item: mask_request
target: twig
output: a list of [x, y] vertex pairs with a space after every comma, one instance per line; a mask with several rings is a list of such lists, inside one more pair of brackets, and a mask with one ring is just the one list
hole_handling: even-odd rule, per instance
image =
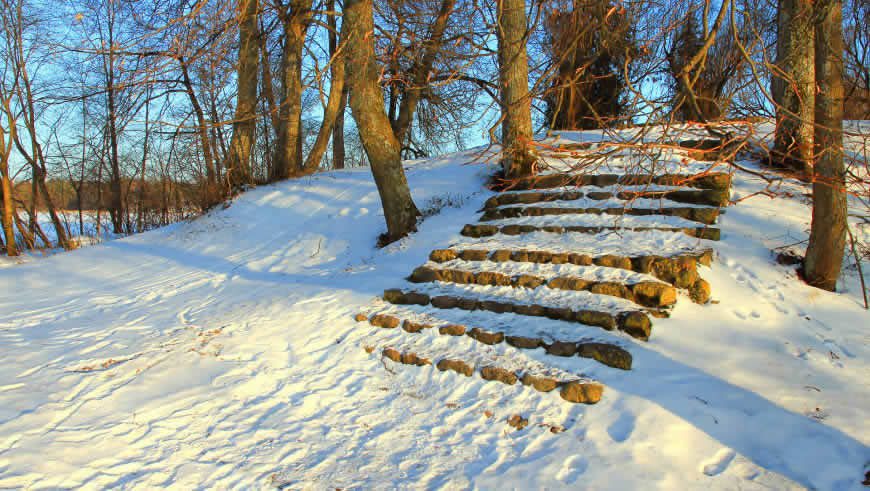
[[862, 269], [860, 259], [856, 251], [855, 240], [853, 235], [850, 229], [847, 224], [846, 230], [848, 234], [850, 239], [851, 247], [853, 254], [855, 258], [860, 280], [863, 297], [865, 305], [865, 310], [870, 310], [870, 306], [868, 306], [868, 302], [867, 291], [864, 278]]

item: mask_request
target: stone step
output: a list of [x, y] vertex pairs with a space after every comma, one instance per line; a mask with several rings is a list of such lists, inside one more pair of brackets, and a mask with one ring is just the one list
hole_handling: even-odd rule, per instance
[[643, 281], [632, 284], [613, 281], [594, 281], [575, 276], [560, 276], [549, 278], [528, 274], [511, 275], [499, 272], [485, 271], [473, 272], [461, 269], [449, 269], [420, 266], [413, 271], [408, 280], [413, 283], [425, 283], [437, 281], [457, 283], [534, 289], [540, 287], [564, 290], [583, 291], [626, 299], [642, 306], [658, 309], [669, 307], [676, 303], [676, 289], [669, 284], [655, 281]]
[[688, 253], [667, 257], [651, 255], [624, 256], [606, 255], [595, 257], [579, 253], [554, 253], [545, 251], [501, 249], [497, 250], [469, 249], [460, 250], [452, 249], [436, 249], [430, 253], [429, 260], [438, 263], [459, 259], [470, 261], [485, 261], [502, 262], [507, 261], [546, 264], [571, 264], [581, 266], [593, 265], [612, 268], [617, 268], [644, 274], [649, 274], [678, 288], [689, 288], [698, 278], [697, 263], [708, 266], [712, 263], [712, 250], [708, 249], [698, 253]]
[[[476, 373], [486, 381], [496, 381], [509, 385], [514, 385], [519, 381], [541, 392], [550, 392], [559, 388], [561, 399], [574, 403], [594, 404], [600, 401], [605, 387], [601, 383], [585, 380], [561, 380], [540, 376], [536, 376], [530, 373], [520, 373], [491, 365], [478, 368], [473, 365], [462, 360], [442, 358], [434, 362], [435, 367], [442, 371], [449, 370], [469, 377]], [[381, 352], [381, 356], [402, 364], [421, 367], [433, 364], [433, 360], [421, 357], [412, 352], [407, 351], [403, 352], [392, 348], [384, 348]]]
[[484, 205], [484, 209], [491, 209], [500, 206], [520, 204], [530, 204], [557, 201], [573, 201], [585, 198], [598, 201], [607, 200], [614, 198], [625, 201], [639, 199], [662, 200], [692, 204], [718, 207], [728, 205], [731, 192], [727, 189], [695, 190], [679, 189], [664, 191], [602, 191], [525, 192], [518, 193], [512, 192], [506, 192], [489, 198]]
[[[648, 341], [651, 332], [652, 324], [648, 312], [633, 310], [613, 312], [598, 310], [576, 310], [561, 304], [541, 305], [495, 296], [472, 297], [458, 292], [454, 295], [435, 295], [439, 291], [433, 291], [432, 294], [415, 290], [407, 291], [400, 289], [389, 289], [384, 291], [383, 300], [396, 305], [429, 305], [440, 309], [485, 310], [499, 314], [506, 313], [537, 317], [544, 317], [598, 327], [608, 330], [618, 329], [638, 339]], [[667, 315], [664, 311], [659, 314]]]
[[461, 231], [461, 235], [474, 238], [487, 237], [500, 233], [507, 235], [517, 235], [541, 231], [545, 232], [562, 234], [571, 232], [593, 234], [598, 234], [605, 231], [617, 231], [626, 230], [638, 232], [651, 230], [667, 232], [682, 233], [695, 238], [718, 241], [720, 237], [720, 229], [712, 227], [664, 227], [660, 226], [650, 227], [593, 226], [584, 226], [580, 225], [570, 226], [551, 225], [547, 226], [523, 225], [514, 225], [467, 224]]
[[610, 367], [630, 371], [632, 363], [632, 356], [627, 350], [615, 344], [597, 341], [577, 340], [562, 340], [554, 339], [549, 342], [538, 336], [513, 336], [497, 328], [483, 329], [462, 324], [453, 323], [431, 316], [412, 312], [410, 315], [399, 313], [380, 313], [369, 316], [361, 313], [354, 318], [358, 321], [367, 320], [372, 326], [391, 329], [400, 327], [408, 333], [418, 334], [428, 330], [445, 336], [466, 336], [482, 344], [493, 345], [505, 343], [519, 349], [533, 349], [542, 348], [550, 355], [563, 357], [578, 356], [591, 359]]
[[724, 172], [709, 172], [695, 175], [681, 174], [654, 175], [648, 174], [584, 174], [580, 175], [560, 173], [539, 175], [532, 177], [497, 181], [493, 187], [495, 191], [538, 189], [551, 189], [563, 186], [579, 187], [588, 186], [604, 187], [618, 185], [657, 185], [687, 187], [702, 189], [711, 189], [726, 190], [730, 188], [731, 182], [731, 175]]
[[717, 208], [668, 207], [652, 208], [628, 207], [615, 207], [605, 208], [595, 207], [587, 208], [516, 206], [511, 206], [486, 210], [480, 221], [484, 222], [495, 220], [523, 217], [580, 214], [612, 215], [617, 216], [625, 215], [636, 216], [650, 216], [654, 215], [679, 217], [688, 220], [710, 225], [714, 224], [719, 213]]

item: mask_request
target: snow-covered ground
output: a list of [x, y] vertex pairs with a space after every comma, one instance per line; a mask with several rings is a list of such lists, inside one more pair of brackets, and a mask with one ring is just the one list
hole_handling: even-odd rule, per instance
[[[576, 334], [620, 344], [634, 355], [633, 370], [623, 372], [580, 357], [554, 359], [542, 350], [518, 350], [505, 344], [486, 346], [464, 337], [381, 329], [353, 321], [354, 314], [378, 307], [382, 290], [396, 287], [437, 248], [497, 248], [520, 238], [501, 236], [471, 239], [458, 234], [492, 193], [484, 188], [491, 164], [462, 165], [471, 152], [405, 164], [417, 205], [451, 202], [421, 224], [419, 232], [382, 250], [373, 247], [384, 226], [376, 189], [367, 169], [332, 172], [260, 188], [238, 197], [232, 206], [181, 224], [0, 270], [0, 488], [244, 487], [300, 489], [441, 488], [744, 489], [779, 488], [858, 489], [870, 460], [870, 315], [864, 308], [853, 260], [848, 259], [839, 293], [825, 293], [802, 284], [791, 267], [776, 264], [771, 250], [806, 239], [810, 214], [800, 183], [782, 184], [793, 198], [753, 195], [767, 184], [747, 173], [735, 176], [731, 199], [745, 198], [720, 217], [721, 242], [700, 241], [684, 235], [647, 232], [624, 235], [532, 234], [538, 250], [583, 252], [594, 255], [628, 251], [664, 254], [704, 246], [716, 250], [713, 266], [699, 271], [712, 286], [714, 303], [700, 307], [681, 294], [670, 319], [656, 319], [649, 343], [597, 328], [571, 327]], [[566, 403], [558, 395], [422, 367], [400, 366], [365, 349], [386, 346], [477, 360], [499, 360], [503, 366], [581, 374], [607, 385], [601, 402], [592, 406]], [[510, 328], [572, 334], [561, 321], [479, 312], [446, 311], [458, 316], [453, 322], [508, 322]], [[528, 428], [516, 431], [504, 421], [516, 413], [530, 419]], [[870, 229], [852, 223], [859, 239], [870, 243]], [[541, 275], [555, 274], [553, 266], [528, 266]]]

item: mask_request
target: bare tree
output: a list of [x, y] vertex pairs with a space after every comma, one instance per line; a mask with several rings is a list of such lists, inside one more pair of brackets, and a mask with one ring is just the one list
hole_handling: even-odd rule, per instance
[[278, 135], [273, 172], [276, 179], [285, 179], [300, 172], [303, 166], [302, 149], [302, 61], [303, 49], [309, 24], [311, 20], [312, 0], [288, 0], [286, 4], [281, 0], [276, 0], [276, 6], [283, 29], [283, 48], [280, 72], [281, 79], [280, 106], [278, 112]]
[[373, 32], [374, 28], [372, 0], [345, 0], [342, 32], [348, 52], [347, 62], [353, 69], [347, 74], [350, 93], [350, 104], [365, 151], [368, 157], [384, 210], [387, 232], [381, 242], [389, 243], [399, 239], [415, 229], [419, 212], [411, 196], [400, 158], [400, 145], [394, 135], [384, 108], [383, 94], [378, 84], [378, 67], [375, 56]]
[[502, 163], [505, 177], [509, 179], [531, 175], [534, 159], [531, 140], [533, 131], [531, 116], [531, 103], [528, 86], [528, 60], [526, 48], [527, 33], [526, 8], [524, 0], [497, 0], [497, 22], [500, 101], [503, 115], [502, 128], [502, 139], [505, 152]]
[[777, 69], [772, 78], [772, 92], [776, 106], [776, 132], [772, 157], [779, 164], [794, 170], [806, 178], [810, 178], [813, 153], [813, 116], [815, 91], [813, 1], [809, 0], [780, 0], [777, 15]]
[[843, 154], [843, 57], [842, 0], [815, 1], [815, 78], [819, 88], [815, 101], [815, 131], [814, 138], [816, 157], [813, 167], [813, 205], [811, 231], [804, 263], [804, 277], [809, 284], [825, 290], [834, 291], [842, 264], [845, 241], [847, 208], [845, 186], [845, 172]]
[[257, 24], [258, 0], [238, 0], [239, 38], [238, 93], [232, 135], [226, 165], [229, 183], [234, 186], [253, 183], [250, 161], [255, 138], [258, 76], [258, 59]]

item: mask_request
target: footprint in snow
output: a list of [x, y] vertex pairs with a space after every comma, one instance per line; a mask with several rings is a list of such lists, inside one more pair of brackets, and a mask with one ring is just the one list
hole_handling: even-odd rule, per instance
[[633, 416], [629, 414], [624, 414], [607, 428], [607, 432], [614, 441], [621, 443], [627, 440], [631, 435], [635, 426], [635, 421]]
[[562, 482], [569, 483], [576, 481], [581, 474], [585, 472], [588, 467], [588, 463], [579, 456], [574, 455], [565, 459], [560, 470], [556, 475], [556, 479]]
[[708, 476], [715, 476], [725, 471], [725, 470], [735, 457], [737, 453], [733, 450], [728, 448], [723, 448], [716, 453], [713, 457], [702, 462], [700, 466], [700, 469], [702, 473]]

